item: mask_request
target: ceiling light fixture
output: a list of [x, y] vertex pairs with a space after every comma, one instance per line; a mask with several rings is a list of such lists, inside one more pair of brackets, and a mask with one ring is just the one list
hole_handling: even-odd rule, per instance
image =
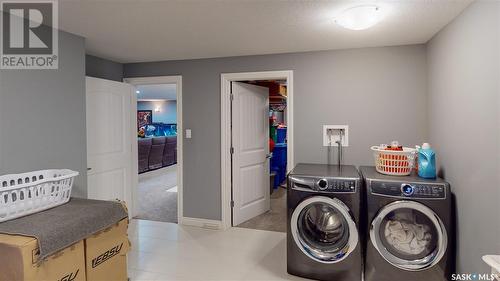
[[367, 5], [363, 6], [359, 6], [350, 8], [343, 11], [340, 15], [335, 18], [335, 22], [339, 25], [347, 29], [356, 30], [362, 30], [367, 29], [373, 26], [379, 22], [382, 18], [382, 14], [379, 7], [371, 5]]

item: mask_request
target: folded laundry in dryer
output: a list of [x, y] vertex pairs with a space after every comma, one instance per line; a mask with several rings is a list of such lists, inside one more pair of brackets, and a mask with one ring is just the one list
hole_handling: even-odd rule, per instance
[[429, 245], [432, 238], [429, 226], [417, 223], [415, 220], [405, 220], [395, 219], [387, 222], [384, 233], [387, 241], [396, 249], [406, 254], [417, 255], [425, 251]]

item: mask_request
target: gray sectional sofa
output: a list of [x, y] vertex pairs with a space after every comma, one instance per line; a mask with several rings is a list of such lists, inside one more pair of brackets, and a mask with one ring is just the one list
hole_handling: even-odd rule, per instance
[[152, 170], [172, 165], [177, 163], [177, 136], [169, 136], [167, 137], [139, 138], [138, 141], [138, 157], [139, 173], [143, 173]]

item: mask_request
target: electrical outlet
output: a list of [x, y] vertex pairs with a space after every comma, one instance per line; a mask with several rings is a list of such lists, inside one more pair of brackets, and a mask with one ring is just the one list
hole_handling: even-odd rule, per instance
[[339, 146], [336, 142], [340, 140], [340, 136], [342, 132], [342, 141], [341, 143], [343, 147], [348, 147], [349, 144], [348, 139], [348, 125], [323, 125], [323, 146]]

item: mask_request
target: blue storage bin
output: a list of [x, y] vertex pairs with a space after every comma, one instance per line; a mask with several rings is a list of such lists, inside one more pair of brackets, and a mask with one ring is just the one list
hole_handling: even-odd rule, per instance
[[279, 180], [279, 181], [278, 185], [282, 183], [286, 180], [286, 165], [285, 167], [281, 167], [279, 168], [277, 176], [278, 176]]
[[275, 142], [280, 143], [284, 143], [286, 139], [286, 135], [287, 129], [286, 127], [284, 128], [278, 128], [277, 131], [277, 141]]
[[273, 155], [271, 159], [271, 166], [274, 167], [283, 168], [281, 167], [286, 167], [287, 159], [287, 144], [285, 143], [277, 143], [273, 151]]
[[271, 161], [271, 171], [277, 172], [276, 173], [275, 182], [276, 188], [280, 184], [286, 180], [287, 162], [287, 144], [285, 143], [277, 143], [273, 151]]
[[277, 189], [279, 187], [280, 181], [280, 176], [279, 169], [276, 167], [271, 167], [271, 172], [274, 172], [276, 174], [274, 178], [273, 187], [275, 189]]

